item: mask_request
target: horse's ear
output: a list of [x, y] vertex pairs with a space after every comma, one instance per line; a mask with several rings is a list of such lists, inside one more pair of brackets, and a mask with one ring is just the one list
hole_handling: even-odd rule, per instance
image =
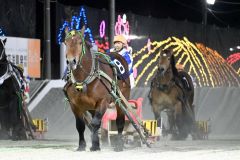
[[83, 38], [84, 37], [85, 27], [85, 25], [84, 25], [81, 30], [81, 34]]
[[7, 40], [7, 39], [6, 37], [3, 41], [4, 45], [5, 45], [5, 44]]
[[67, 27], [65, 27], [65, 33], [67, 36], [68, 31], [69, 33], [69, 28]]

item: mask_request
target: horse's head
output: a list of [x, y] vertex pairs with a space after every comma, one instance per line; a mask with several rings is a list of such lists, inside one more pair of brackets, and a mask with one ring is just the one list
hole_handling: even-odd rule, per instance
[[159, 72], [163, 75], [167, 72], [166, 71], [170, 69], [171, 71], [172, 69], [173, 75], [177, 76], [178, 72], [175, 65], [175, 60], [174, 56], [173, 51], [172, 49], [165, 49], [161, 51], [159, 56], [158, 67]]
[[83, 27], [80, 31], [74, 30], [69, 31], [67, 27], [65, 30], [65, 36], [66, 54], [67, 63], [73, 71], [74, 70], [78, 67], [76, 66], [81, 63], [82, 58], [84, 55], [86, 51], [85, 48], [85, 44], [84, 35], [85, 27]]
[[7, 40], [8, 39], [1, 40], [3, 39], [0, 39], [1, 43], [0, 41], [0, 61], [2, 61], [6, 60], [5, 48], [5, 44]]
[[158, 69], [161, 74], [164, 74], [171, 66], [172, 61], [173, 57], [173, 53], [172, 50], [168, 49], [164, 49], [166, 50], [163, 50], [160, 52], [158, 64]]

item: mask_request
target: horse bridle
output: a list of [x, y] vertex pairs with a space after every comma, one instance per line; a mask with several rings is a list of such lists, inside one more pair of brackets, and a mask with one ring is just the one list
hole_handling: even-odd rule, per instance
[[[77, 89], [78, 87], [79, 86], [80, 86], [79, 88], [82, 88], [82, 86], [85, 86], [90, 83], [97, 77], [99, 76], [96, 76], [96, 71], [95, 73], [96, 67], [95, 65], [96, 61], [96, 57], [94, 53], [90, 52], [92, 57], [92, 63], [91, 70], [87, 77], [82, 81], [80, 82], [75, 79], [71, 68], [70, 71], [70, 78], [73, 84], [74, 83]], [[84, 38], [80, 32], [81, 31], [77, 31], [73, 30], [71, 31], [66, 35], [65, 40], [72, 37], [77, 33], [80, 37], [82, 41], [82, 53], [80, 57], [79, 58], [77, 65], [78, 66], [83, 69], [82, 64], [81, 66], [83, 56], [86, 55], [85, 41]], [[68, 62], [67, 64], [69, 65]]]

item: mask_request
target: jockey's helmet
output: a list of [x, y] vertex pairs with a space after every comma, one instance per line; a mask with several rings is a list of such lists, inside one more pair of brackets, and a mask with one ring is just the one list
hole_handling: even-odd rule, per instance
[[117, 35], [115, 36], [114, 37], [114, 44], [116, 42], [120, 42], [124, 44], [126, 46], [127, 46], [127, 42], [126, 38], [122, 35]]
[[18, 64], [17, 66], [23, 73], [24, 71], [24, 69], [23, 64]]

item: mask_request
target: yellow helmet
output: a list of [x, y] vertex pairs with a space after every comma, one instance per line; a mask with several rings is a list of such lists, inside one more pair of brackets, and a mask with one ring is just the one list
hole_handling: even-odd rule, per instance
[[18, 64], [17, 66], [23, 73], [24, 69], [23, 64]]
[[125, 45], [127, 45], [127, 41], [125, 37], [122, 35], [117, 35], [115, 36], [114, 37], [114, 44], [116, 42], [120, 42], [124, 44]]

